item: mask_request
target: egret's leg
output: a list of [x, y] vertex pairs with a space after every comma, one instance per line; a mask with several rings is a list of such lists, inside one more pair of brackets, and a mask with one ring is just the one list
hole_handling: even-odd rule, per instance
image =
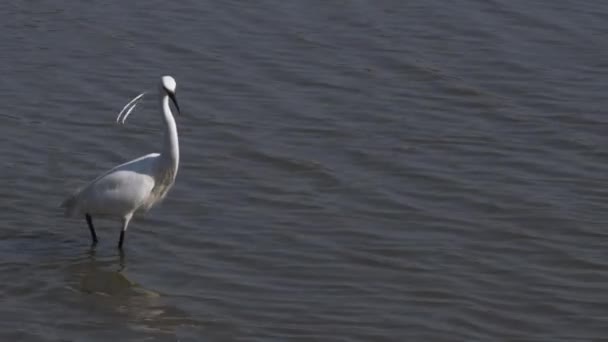
[[128, 215], [124, 218], [123, 219], [123, 224], [122, 229], [120, 235], [118, 246], [119, 249], [122, 249], [124, 238], [125, 233], [128, 227], [128, 225], [131, 219], [132, 215]]
[[85, 217], [89, 227], [92, 239], [92, 244], [97, 244], [98, 240], [96, 234], [92, 221], [92, 217], [88, 214], [86, 214]]

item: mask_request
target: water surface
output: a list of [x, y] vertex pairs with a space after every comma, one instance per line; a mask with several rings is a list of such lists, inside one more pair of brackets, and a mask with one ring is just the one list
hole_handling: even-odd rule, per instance
[[[133, 4], [111, 0], [95, 5], [64, 1], [18, 1], [1, 4], [0, 88], [4, 102], [0, 111], [2, 203], [0, 214], [0, 339], [25, 341], [99, 341], [118, 340], [179, 341], [389, 341], [598, 340], [608, 335], [608, 261], [606, 249], [608, 145], [606, 109], [608, 4], [570, 1], [456, 1], [266, 1], [161, 1]], [[132, 96], [154, 88], [163, 73], [175, 76], [183, 115], [177, 118], [182, 155], [177, 182], [163, 204], [129, 226], [124, 257], [115, 248], [121, 224], [104, 220], [97, 223], [100, 244], [92, 251], [84, 219], [65, 219], [57, 206], [72, 190], [116, 164], [160, 149], [161, 123], [156, 101], [149, 99], [131, 115], [125, 127], [114, 125], [115, 115]]]

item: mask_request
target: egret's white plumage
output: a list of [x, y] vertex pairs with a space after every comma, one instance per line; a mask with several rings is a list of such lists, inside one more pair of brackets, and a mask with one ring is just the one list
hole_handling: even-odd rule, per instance
[[[106, 172], [68, 197], [62, 204], [67, 216], [85, 216], [92, 235], [93, 243], [98, 242], [92, 221], [92, 217], [116, 218], [122, 220], [122, 228], [118, 247], [122, 248], [124, 234], [133, 215], [140, 212], [145, 212], [165, 196], [173, 184], [177, 173], [179, 162], [179, 146], [176, 125], [169, 103], [169, 99], [173, 100], [179, 114], [179, 108], [175, 99], [176, 81], [170, 76], [163, 76], [161, 80], [160, 97], [165, 133], [162, 152], [149, 154], [117, 166]], [[126, 105], [117, 117], [117, 122], [123, 123], [144, 94], [140, 94]]]

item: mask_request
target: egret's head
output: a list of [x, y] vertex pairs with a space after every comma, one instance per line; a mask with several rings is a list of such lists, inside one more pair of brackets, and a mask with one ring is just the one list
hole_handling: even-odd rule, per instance
[[166, 75], [168, 76], [162, 76], [161, 81], [161, 85], [163, 89], [171, 99], [173, 102], [177, 110], [177, 111], [179, 115], [180, 111], [176, 98], [176, 82], [174, 78], [170, 76]]
[[176, 82], [174, 78], [170, 76], [166, 75], [168, 76], [162, 76], [161, 80], [161, 84], [163, 88], [167, 93], [171, 93], [175, 94], [176, 90]]

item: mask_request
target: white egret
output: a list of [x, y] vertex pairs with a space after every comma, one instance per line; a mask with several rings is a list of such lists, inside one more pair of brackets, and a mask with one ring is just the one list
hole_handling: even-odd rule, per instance
[[[144, 213], [165, 196], [174, 183], [178, 169], [179, 161], [179, 150], [176, 123], [170, 108], [169, 99], [171, 99], [178, 113], [180, 112], [176, 97], [176, 82], [172, 76], [162, 76], [159, 91], [165, 131], [162, 152], [149, 154], [115, 167], [101, 175], [88, 184], [79, 189], [62, 203], [66, 216], [84, 216], [89, 227], [93, 245], [98, 241], [93, 222], [93, 217], [112, 218], [122, 220], [122, 227], [118, 244], [118, 248], [122, 249], [124, 237], [130, 221], [135, 213]], [[117, 118], [117, 122], [123, 123], [144, 94], [140, 94], [125, 106]]]

